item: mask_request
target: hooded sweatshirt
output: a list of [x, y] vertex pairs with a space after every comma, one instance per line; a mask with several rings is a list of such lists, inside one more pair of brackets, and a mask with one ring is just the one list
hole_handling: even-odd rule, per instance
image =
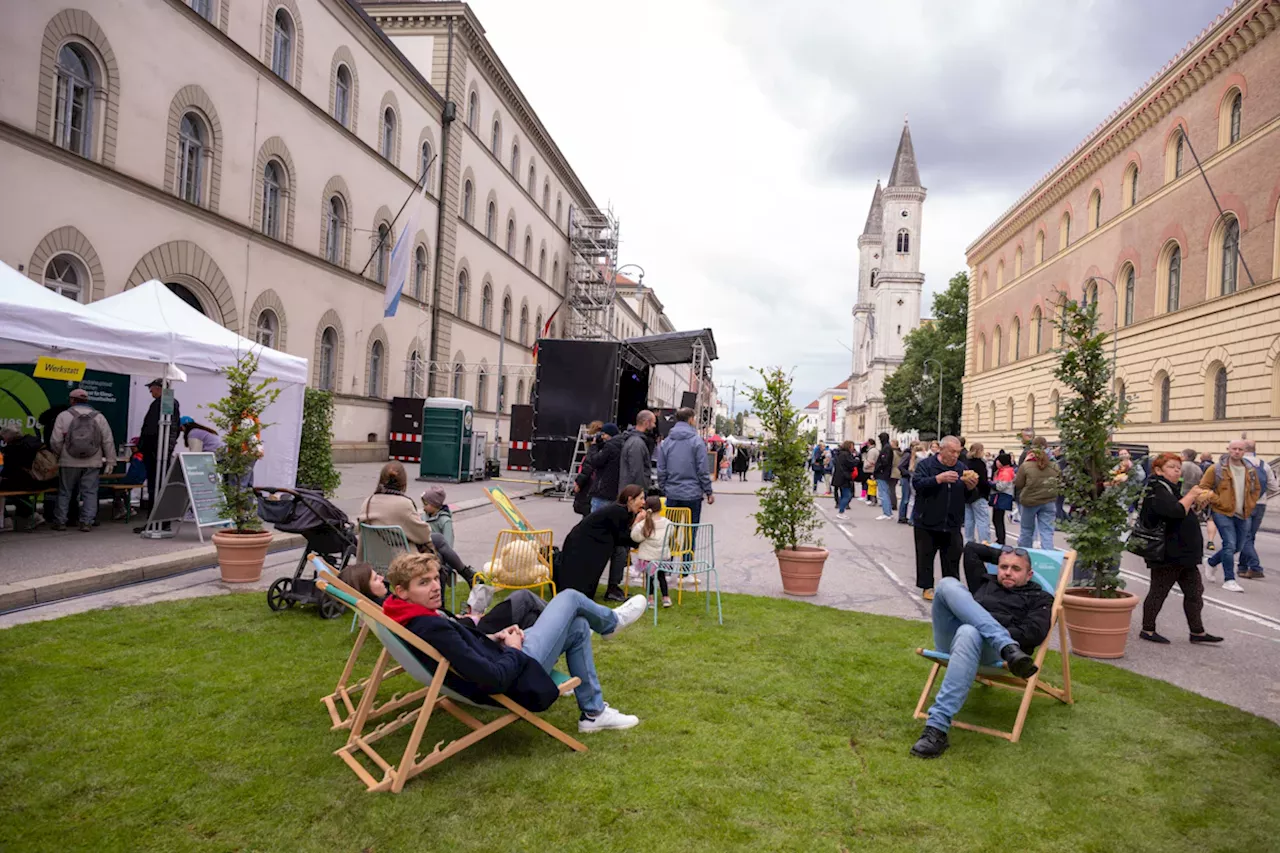
[[708, 469], [708, 453], [705, 443], [690, 423], [677, 422], [659, 448], [657, 463], [659, 487], [664, 490], [666, 497], [677, 500], [699, 500], [713, 493], [712, 482]]

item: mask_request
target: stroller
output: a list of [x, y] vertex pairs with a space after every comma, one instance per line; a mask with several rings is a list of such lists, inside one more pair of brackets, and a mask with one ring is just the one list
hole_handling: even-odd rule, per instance
[[356, 553], [357, 543], [354, 527], [344, 512], [329, 501], [319, 489], [255, 488], [259, 517], [272, 524], [281, 532], [300, 533], [306, 541], [306, 547], [292, 577], [279, 577], [267, 591], [267, 603], [274, 612], [290, 608], [297, 604], [316, 604], [321, 617], [327, 619], [339, 617], [345, 610], [343, 605], [317, 589], [314, 567], [307, 579], [301, 576], [309, 565], [308, 556], [313, 553], [319, 554], [340, 572]]

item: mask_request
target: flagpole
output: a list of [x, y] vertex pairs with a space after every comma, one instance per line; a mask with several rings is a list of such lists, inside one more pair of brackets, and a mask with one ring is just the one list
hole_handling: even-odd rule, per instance
[[430, 167], [438, 157], [433, 154], [432, 159], [427, 163], [427, 168], [423, 170], [423, 174], [418, 180], [388, 226], [386, 234], [380, 236], [377, 244], [358, 275], [363, 276], [369, 266], [377, 256], [388, 238], [392, 235], [396, 222], [416, 193], [423, 189], [425, 180], [430, 171]]

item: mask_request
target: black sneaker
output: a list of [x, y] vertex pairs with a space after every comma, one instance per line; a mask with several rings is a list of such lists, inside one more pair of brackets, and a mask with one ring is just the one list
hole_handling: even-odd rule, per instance
[[927, 759], [939, 757], [948, 748], [949, 744], [947, 733], [932, 726], [926, 726], [917, 742], [910, 748], [910, 754], [916, 757]]
[[1017, 643], [1010, 643], [1001, 650], [1001, 656], [1011, 673], [1020, 678], [1027, 679], [1036, 673], [1038, 669], [1031, 656], [1026, 654]]
[[621, 602], [626, 601], [626, 596], [621, 588], [615, 585], [611, 585], [606, 589], [605, 599], [606, 601], [615, 602]]
[[1170, 640], [1154, 631], [1149, 632], [1145, 631], [1141, 631], [1139, 635], [1141, 639], [1160, 644], [1170, 644]]
[[1203, 634], [1190, 634], [1190, 642], [1194, 644], [1203, 643], [1217, 643], [1222, 642], [1224, 638], [1206, 633], [1205, 633]]

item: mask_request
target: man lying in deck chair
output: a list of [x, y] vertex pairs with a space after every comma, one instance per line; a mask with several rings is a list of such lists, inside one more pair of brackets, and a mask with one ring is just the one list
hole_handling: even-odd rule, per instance
[[484, 702], [490, 694], [503, 693], [535, 713], [551, 707], [560, 692], [549, 674], [563, 653], [571, 675], [582, 679], [575, 691], [580, 710], [579, 731], [584, 733], [610, 729], [628, 729], [638, 724], [638, 717], [619, 712], [604, 702], [592, 655], [591, 633], [612, 636], [641, 618], [646, 608], [645, 595], [636, 595], [613, 611], [597, 604], [575, 590], [565, 590], [556, 595], [527, 632], [514, 624], [486, 636], [470, 619], [459, 620], [443, 608], [437, 559], [430, 554], [402, 554], [393, 560], [387, 572], [387, 583], [392, 592], [383, 603], [383, 612], [434, 647], [447, 659], [458, 676], [451, 672], [445, 682], [452, 690], [474, 701]]
[[[1050, 628], [1054, 596], [1032, 581], [1031, 557], [1024, 549], [1007, 546], [997, 548], [970, 541], [964, 546], [963, 557], [968, 589], [954, 578], [944, 578], [936, 587], [932, 610], [935, 649], [951, 654], [946, 674], [932, 705], [922, 734], [909, 753], [920, 758], [937, 758], [949, 747], [948, 734], [952, 719], [962, 708], [980, 665], [992, 666], [1002, 659], [1011, 673], [1025, 680], [1038, 671], [1030, 654], [1046, 638]], [[996, 563], [997, 574], [988, 574], [985, 563]]]
[[[486, 635], [515, 624], [526, 631], [533, 626], [545, 608], [547, 603], [535, 593], [528, 589], [515, 590], [505, 599], [490, 607], [495, 591], [493, 586], [477, 582], [473, 587], [465, 605], [467, 610], [457, 618], [472, 622]], [[384, 577], [375, 570], [371, 564], [364, 562], [351, 562], [339, 574], [340, 580], [357, 590], [380, 608], [389, 594]]]

